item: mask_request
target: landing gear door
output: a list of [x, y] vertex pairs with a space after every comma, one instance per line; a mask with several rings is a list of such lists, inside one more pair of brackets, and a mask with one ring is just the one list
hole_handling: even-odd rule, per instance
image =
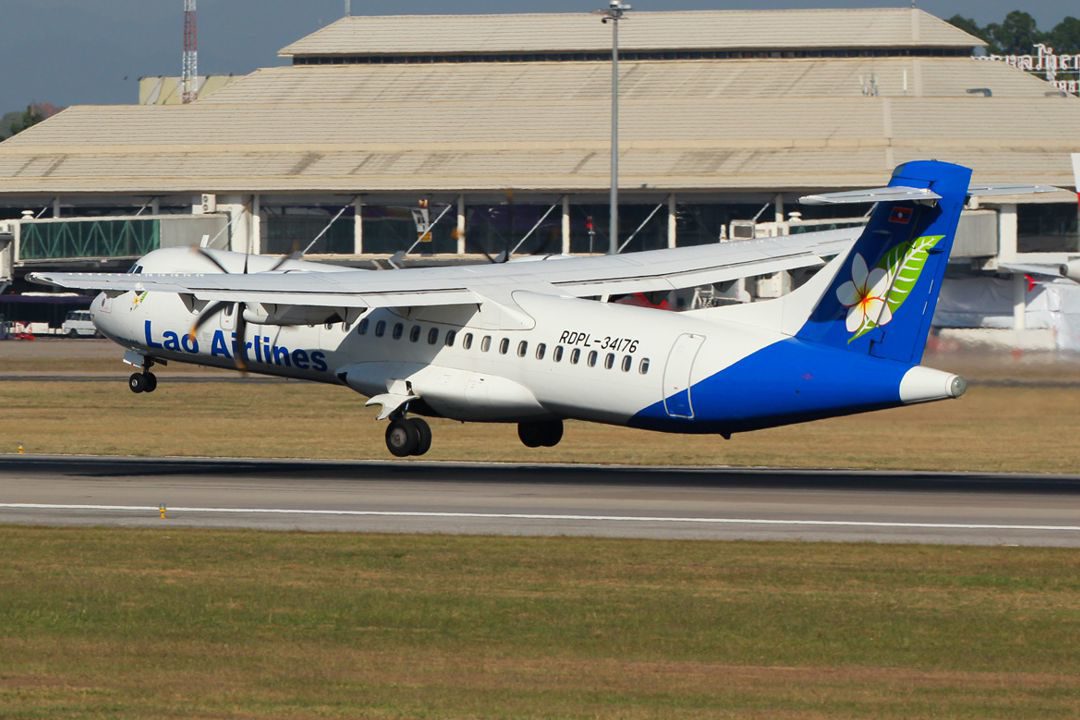
[[666, 362], [663, 381], [663, 400], [666, 413], [669, 417], [690, 419], [694, 417], [691, 395], [691, 375], [694, 361], [704, 341], [704, 336], [696, 334], [682, 334], [674, 342]]

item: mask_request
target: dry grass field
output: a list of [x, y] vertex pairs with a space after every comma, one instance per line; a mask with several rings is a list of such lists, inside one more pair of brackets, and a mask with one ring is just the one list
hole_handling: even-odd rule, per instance
[[[1080, 470], [1080, 392], [1080, 360], [1035, 361], [972, 354], [934, 358], [927, 363], [962, 372], [975, 382], [962, 399], [733, 436], [729, 442], [715, 436], [680, 436], [570, 422], [563, 443], [555, 449], [527, 449], [519, 443], [514, 426], [433, 421], [434, 445], [425, 459], [446, 460], [809, 467], [1069, 473]], [[39, 341], [35, 343], [0, 343], [0, 374], [55, 373], [110, 373], [115, 381], [41, 382], [30, 380], [0, 382], [0, 453], [14, 453], [20, 444], [32, 453], [388, 459], [382, 436], [385, 424], [374, 421], [375, 410], [364, 407], [362, 397], [344, 388], [295, 382], [169, 382], [170, 377], [234, 378], [232, 373], [174, 365], [159, 370], [160, 387], [153, 395], [133, 395], [126, 389], [116, 347], [105, 341]]]

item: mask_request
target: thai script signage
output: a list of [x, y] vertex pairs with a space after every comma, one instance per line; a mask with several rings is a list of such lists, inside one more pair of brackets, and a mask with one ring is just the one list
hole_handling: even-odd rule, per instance
[[[1040, 43], [1034, 45], [1035, 55], [997, 55], [975, 56], [978, 60], [989, 60], [1003, 62], [1025, 71], [1042, 73], [1047, 81], [1061, 91], [1080, 96], [1080, 54], [1069, 54], [1061, 55], [1055, 54], [1052, 47]], [[1075, 75], [1071, 78], [1059, 78], [1059, 74]]]

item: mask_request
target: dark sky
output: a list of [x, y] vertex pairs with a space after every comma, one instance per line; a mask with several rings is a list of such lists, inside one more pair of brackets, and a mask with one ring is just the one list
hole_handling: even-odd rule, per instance
[[[137, 102], [137, 77], [145, 75], [180, 75], [183, 0], [0, 0], [0, 24], [4, 29], [0, 49], [0, 112], [22, 108], [32, 101], [47, 101], [58, 105], [125, 103]], [[199, 74], [242, 74], [258, 67], [281, 63], [275, 54], [282, 47], [343, 15], [344, 0], [198, 0], [199, 12]], [[432, 13], [478, 13], [536, 11], [584, 12], [605, 4], [605, 0], [549, 0], [540, 3], [521, 0], [352, 0], [352, 14]], [[920, 0], [918, 6], [943, 18], [959, 13], [982, 23], [997, 22], [1019, 5], [1035, 17], [1041, 29], [1050, 29], [1074, 6], [1064, 0], [967, 0], [946, 1]], [[852, 7], [907, 7], [907, 2], [820, 0], [761, 0], [734, 2], [722, 0], [631, 0], [638, 10]]]

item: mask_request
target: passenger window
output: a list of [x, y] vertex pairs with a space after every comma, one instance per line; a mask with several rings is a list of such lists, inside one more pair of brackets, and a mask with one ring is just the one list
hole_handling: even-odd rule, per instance
[[421, 327], [418, 325], [413, 325], [410, 330], [410, 334], [409, 338], [411, 342], [418, 342], [421, 332]]
[[399, 322], [394, 325], [392, 333], [393, 340], [399, 340], [403, 335], [403, 324]]
[[386, 326], [386, 321], [381, 320], [377, 322], [375, 329], [375, 337], [381, 337], [385, 334]]
[[510, 342], [508, 338], [502, 338], [499, 345], [499, 350], [500, 354], [507, 354], [509, 346], [509, 342]]
[[463, 349], [467, 350], [471, 349], [473, 338], [473, 333], [465, 333], [463, 340]]
[[621, 368], [623, 372], [629, 372], [632, 366], [632, 357], [629, 355], [625, 355], [623, 359], [621, 364]]
[[541, 361], [545, 357], [546, 351], [546, 344], [541, 343], [537, 345], [536, 354], [536, 359]]
[[614, 361], [615, 357], [613, 353], [608, 353], [605, 357], [604, 365], [605, 369], [611, 369], [614, 365]]
[[491, 336], [484, 336], [481, 342], [481, 352], [489, 352], [491, 345]]
[[439, 333], [438, 329], [433, 327], [429, 330], [428, 337], [428, 343], [431, 345], [435, 345], [438, 341], [438, 337]]
[[369, 321], [366, 317], [360, 321], [357, 327], [357, 335], [366, 335], [369, 325]]
[[650, 362], [649, 358], [644, 358], [640, 361], [639, 370], [639, 374], [643, 375], [647, 374], [649, 370]]
[[578, 364], [580, 357], [580, 348], [575, 348], [571, 351], [570, 358], [570, 364]]
[[456, 335], [456, 331], [452, 330], [447, 332], [444, 343], [448, 347], [453, 347], [455, 341]]
[[234, 310], [234, 304], [230, 304], [226, 305], [223, 312], [226, 317], [232, 317]]
[[524, 358], [527, 353], [528, 345], [527, 341], [520, 341], [517, 350], [518, 357]]
[[589, 367], [595, 367], [597, 362], [598, 356], [598, 352], [594, 350], [589, 352], [588, 356], [587, 363]]
[[553, 354], [553, 358], [555, 362], [561, 362], [563, 355], [563, 348], [561, 345], [557, 345], [555, 349]]

